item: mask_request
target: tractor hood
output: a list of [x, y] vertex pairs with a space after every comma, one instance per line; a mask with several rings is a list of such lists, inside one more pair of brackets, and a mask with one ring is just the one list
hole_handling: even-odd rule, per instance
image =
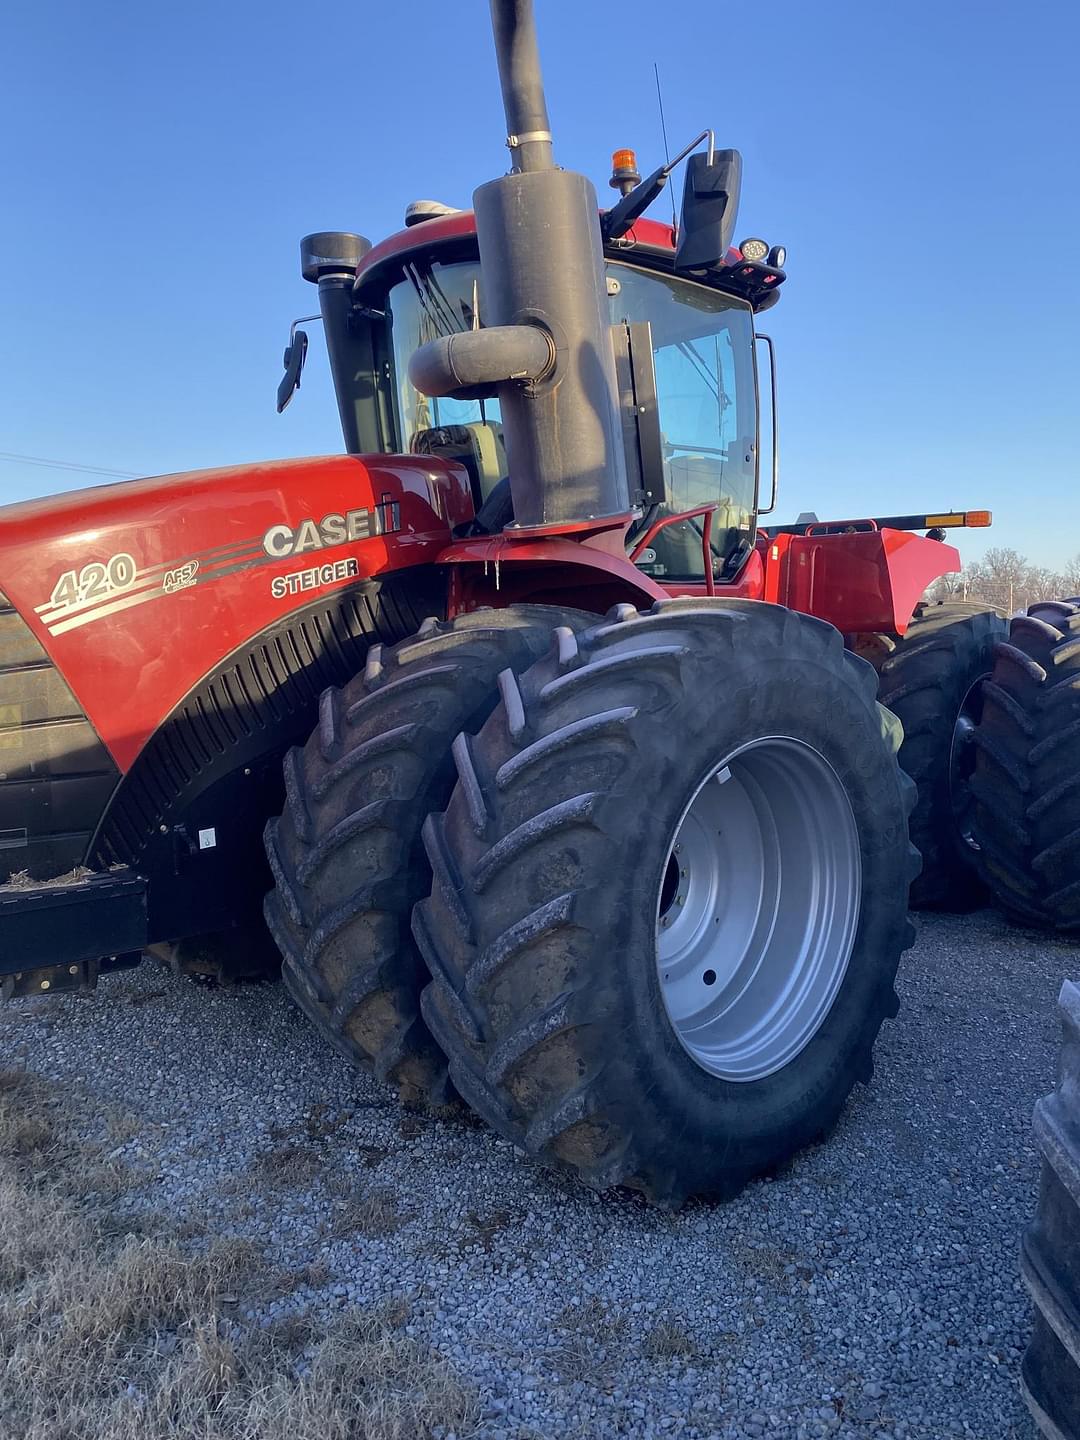
[[473, 515], [468, 479], [463, 469], [430, 457], [340, 456], [273, 462], [122, 482], [0, 508], [0, 603], [18, 610], [124, 769], [157, 724], [223, 658], [292, 611], [338, 590], [409, 566], [430, 564], [447, 543], [454, 526]]

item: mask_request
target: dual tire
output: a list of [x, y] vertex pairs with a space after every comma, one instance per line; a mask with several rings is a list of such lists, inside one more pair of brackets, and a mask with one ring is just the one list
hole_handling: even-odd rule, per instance
[[1064, 934], [1080, 935], [1080, 773], [1074, 759], [1080, 748], [1080, 601], [1041, 601], [1007, 623], [998, 612], [958, 601], [919, 606], [903, 639], [882, 641], [875, 659], [880, 677], [879, 699], [903, 722], [904, 736], [899, 762], [916, 783], [920, 794], [911, 821], [912, 838], [923, 856], [923, 871], [911, 888], [914, 906], [964, 910], [989, 896], [1016, 922]]
[[1033, 1334], [1022, 1364], [1021, 1388], [1035, 1421], [1048, 1440], [1080, 1440], [1080, 1104], [1080, 987], [1066, 980], [1060, 995], [1063, 1035], [1058, 1088], [1034, 1107], [1034, 1135], [1043, 1159], [1037, 1212], [1021, 1243], [1021, 1270], [1034, 1306]]
[[918, 799], [911, 818], [911, 838], [923, 857], [923, 869], [911, 887], [912, 907], [964, 911], [985, 902], [985, 891], [979, 877], [972, 780], [977, 761], [974, 737], [983, 712], [983, 689], [993, 670], [995, 645], [1007, 636], [1007, 624], [1001, 613], [975, 602], [920, 603], [903, 638], [880, 637], [875, 661], [879, 672], [879, 700], [901, 720], [904, 736], [899, 763], [917, 785]]
[[417, 634], [392, 646], [372, 645], [363, 671], [345, 686], [322, 694], [318, 726], [304, 747], [291, 750], [285, 760], [286, 808], [267, 824], [264, 840], [275, 884], [264, 904], [265, 920], [282, 954], [282, 979], [293, 998], [320, 1031], [346, 1058], [396, 1088], [403, 1102], [450, 1103], [446, 1060], [421, 1018], [418, 999], [429, 975], [411, 937], [412, 906], [427, 892], [430, 877], [420, 832], [428, 812], [448, 802], [456, 776], [450, 745], [459, 732], [479, 728], [497, 701], [496, 677], [505, 667], [526, 668], [548, 648], [553, 623], [586, 624], [584, 613], [520, 606], [479, 612], [452, 621], [426, 620]]
[[981, 873], [999, 905], [1018, 922], [1072, 936], [1080, 935], [1080, 768], [1075, 761], [1080, 749], [1080, 602], [1069, 600], [1037, 603], [1011, 622], [1008, 637], [996, 646], [993, 672], [986, 686], [982, 718], [975, 735], [976, 762], [972, 785], [975, 802], [974, 823]]
[[415, 640], [378, 655], [351, 692], [330, 692], [319, 733], [289, 763], [289, 807], [266, 835], [277, 884], [266, 914], [284, 952], [286, 982], [304, 1009], [341, 1050], [397, 1085], [404, 1098], [445, 1103], [455, 1091], [504, 1136], [596, 1187], [624, 1184], [669, 1207], [691, 1194], [729, 1195], [830, 1129], [854, 1083], [871, 1078], [873, 1042], [884, 1019], [896, 1013], [895, 970], [911, 937], [906, 890], [919, 864], [906, 830], [915, 790], [896, 764], [901, 729], [876, 699], [876, 677], [827, 624], [764, 603], [667, 601], [645, 614], [619, 606], [602, 621], [516, 607], [426, 626]]

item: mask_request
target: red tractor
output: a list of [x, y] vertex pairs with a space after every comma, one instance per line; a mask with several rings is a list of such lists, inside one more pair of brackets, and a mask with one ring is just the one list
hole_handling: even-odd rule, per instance
[[[616, 203], [604, 211], [586, 178], [555, 167], [529, 0], [491, 0], [511, 170], [477, 190], [471, 212], [411, 206], [405, 230], [374, 246], [353, 233], [313, 234], [302, 243], [303, 275], [317, 286], [347, 454], [121, 483], [6, 508], [0, 528], [0, 964], [8, 995], [75, 989], [159, 946], [189, 968], [237, 974], [264, 964], [273, 935], [288, 989], [327, 1039], [411, 1100], [438, 1105], [459, 1097], [524, 1149], [597, 1185], [626, 1184], [669, 1206], [691, 1193], [725, 1195], [830, 1128], [855, 1081], [870, 1079], [875, 1035], [896, 1009], [895, 968], [912, 935], [907, 894], [925, 856], [917, 899], [938, 904], [969, 883], [968, 745], [1001, 619], [976, 607], [920, 607], [925, 587], [960, 564], [943, 531], [990, 517], [958, 513], [774, 525], [776, 442], [761, 498], [756, 316], [779, 300], [784, 252], [755, 239], [732, 246], [741, 161], [706, 134], [642, 181], [630, 151], [615, 154]], [[679, 228], [641, 218], [683, 158], [687, 173]], [[298, 385], [307, 338], [293, 328], [278, 408]]]

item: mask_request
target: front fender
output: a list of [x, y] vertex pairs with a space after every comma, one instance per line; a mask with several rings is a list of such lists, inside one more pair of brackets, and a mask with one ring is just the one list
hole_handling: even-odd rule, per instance
[[511, 538], [502, 534], [461, 540], [447, 547], [437, 556], [437, 564], [447, 566], [450, 572], [449, 611], [451, 615], [487, 605], [499, 608], [518, 603], [568, 605], [602, 614], [615, 604], [628, 603], [647, 610], [655, 600], [666, 598], [670, 593], [637, 568], [622, 552], [621, 535], [616, 543], [586, 543], [554, 535], [532, 538]]

